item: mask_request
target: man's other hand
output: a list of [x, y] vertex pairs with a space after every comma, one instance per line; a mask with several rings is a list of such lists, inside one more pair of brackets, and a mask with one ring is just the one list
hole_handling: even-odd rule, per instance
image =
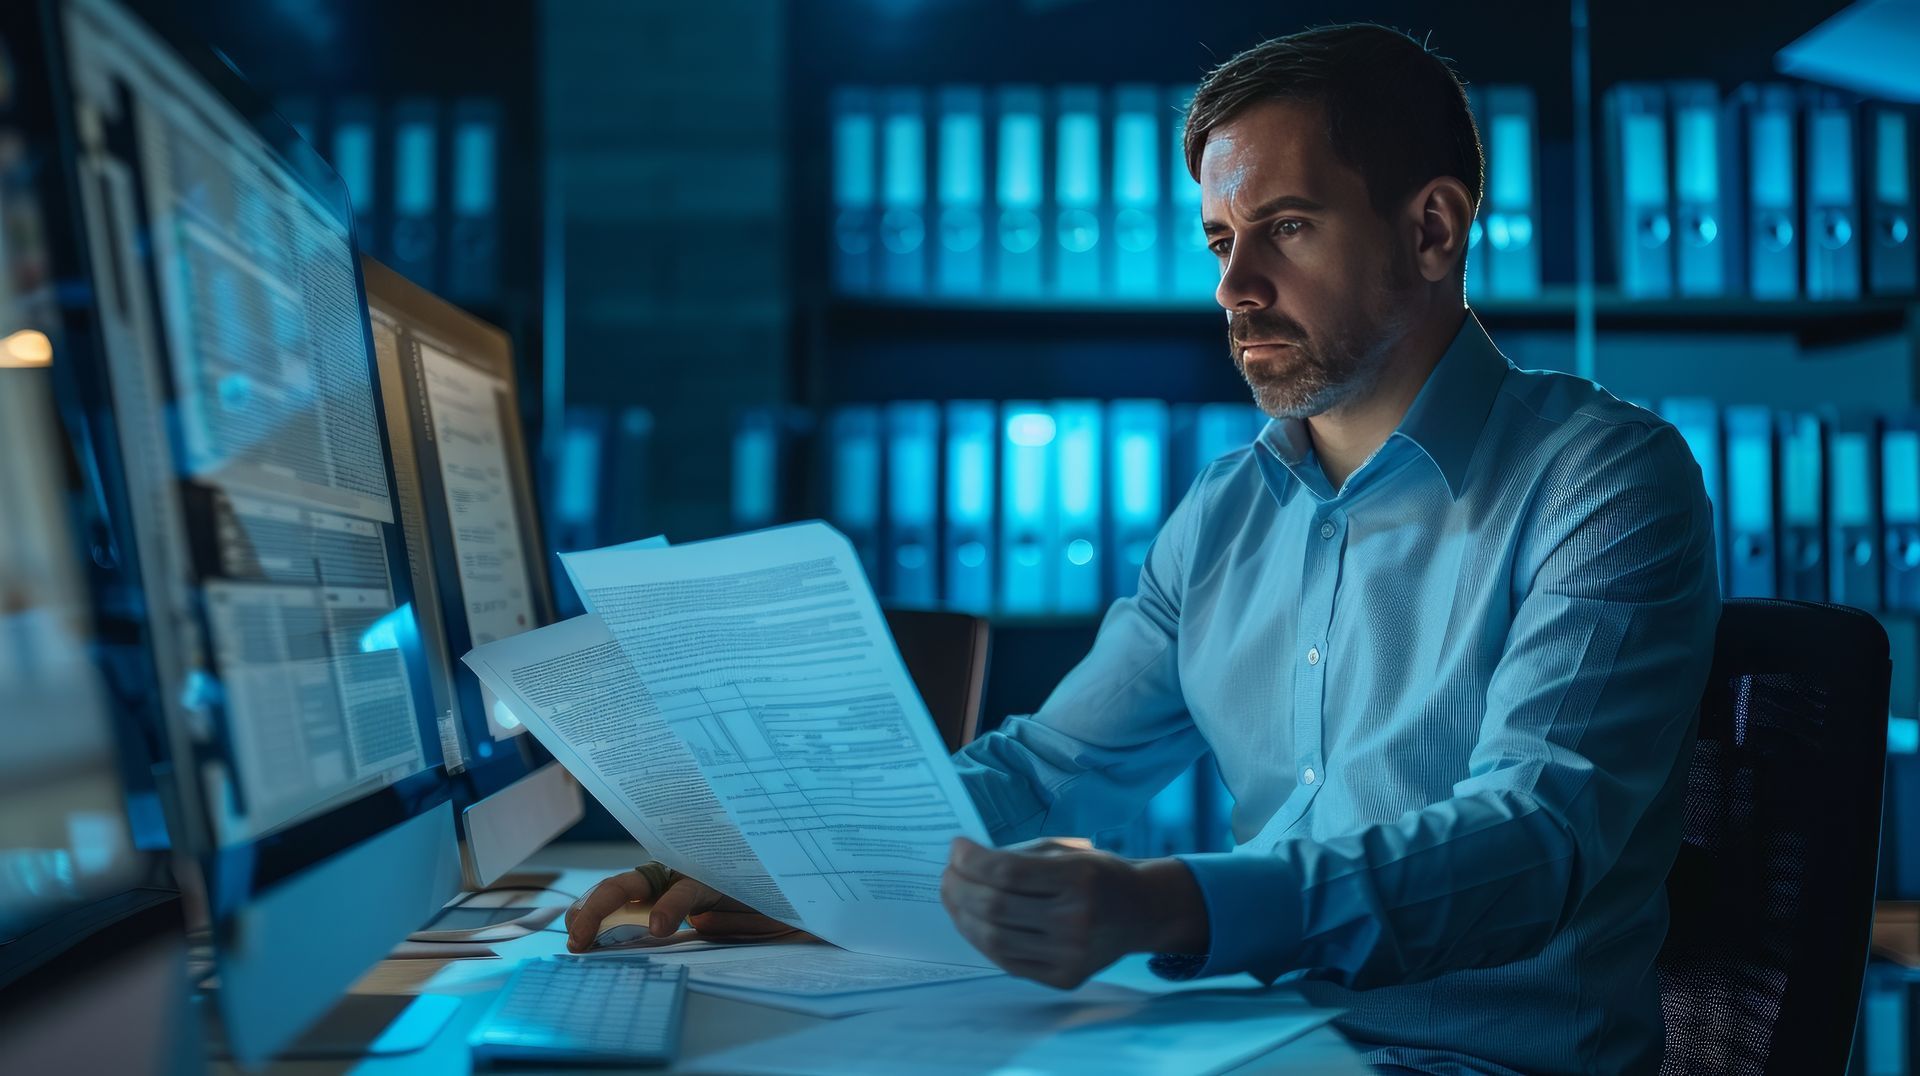
[[604, 918], [628, 903], [654, 902], [648, 923], [650, 935], [663, 938], [676, 932], [683, 918], [702, 934], [736, 936], [785, 934], [794, 928], [764, 915], [692, 878], [678, 875], [663, 894], [655, 894], [648, 878], [635, 869], [602, 880], [569, 907], [566, 916], [568, 950], [578, 953], [592, 949]]
[[963, 936], [996, 964], [1011, 974], [1069, 990], [1124, 955], [1134, 952], [1205, 952], [1209, 943], [1206, 905], [1190, 870], [1174, 858], [1136, 861], [1086, 847], [1085, 842], [1044, 839], [1005, 849], [991, 849], [961, 837], [953, 842], [942, 882], [942, 900]]

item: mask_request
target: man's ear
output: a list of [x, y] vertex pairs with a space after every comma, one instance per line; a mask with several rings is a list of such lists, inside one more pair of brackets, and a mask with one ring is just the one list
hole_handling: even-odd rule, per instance
[[1477, 207], [1464, 184], [1453, 176], [1440, 176], [1430, 181], [1410, 198], [1404, 216], [1412, 233], [1414, 262], [1423, 278], [1434, 283], [1458, 277], [1468, 241], [1469, 229]]

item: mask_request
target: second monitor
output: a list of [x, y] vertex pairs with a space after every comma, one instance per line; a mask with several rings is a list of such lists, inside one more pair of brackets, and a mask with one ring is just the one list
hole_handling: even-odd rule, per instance
[[470, 886], [488, 886], [582, 816], [580, 789], [458, 659], [473, 647], [550, 623], [555, 616], [529, 460], [521, 430], [512, 344], [506, 334], [434, 295], [372, 259], [362, 258], [368, 306], [387, 416], [406, 546], [443, 755], [461, 809], [464, 863]]

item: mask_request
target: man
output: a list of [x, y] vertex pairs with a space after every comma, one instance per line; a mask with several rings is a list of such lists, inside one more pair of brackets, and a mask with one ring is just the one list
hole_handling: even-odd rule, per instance
[[[1465, 238], [1482, 190], [1482, 156], [1461, 85], [1444, 62], [1404, 35], [1375, 26], [1340, 26], [1270, 41], [1228, 60], [1200, 85], [1184, 130], [1189, 167], [1202, 183], [1204, 225], [1218, 259], [1232, 355], [1271, 421], [1256, 444], [1213, 461], [1172, 514], [1149, 554], [1136, 596], [1114, 603], [1089, 654], [1034, 715], [1014, 717], [958, 754], [958, 769], [998, 844], [1099, 830], [1128, 821], [1157, 789], [1210, 749], [1233, 796], [1236, 851], [1137, 862], [1055, 841], [994, 850], [956, 841], [942, 894], [961, 933], [1009, 972], [1066, 988], [1130, 951], [1151, 951], [1162, 975], [1251, 974], [1293, 981], [1311, 1002], [1347, 1010], [1337, 1025], [1376, 1065], [1428, 1072], [1554, 1073], [1652, 1071], [1663, 1041], [1653, 962], [1668, 925], [1662, 882], [1678, 848], [1680, 795], [1719, 609], [1710, 517], [1697, 467], [1672, 427], [1579, 378], [1514, 369], [1463, 305]], [[693, 882], [662, 896], [653, 926], [735, 930], [757, 917]], [[599, 888], [571, 918], [576, 947], [620, 900], [654, 895], [638, 874]]]

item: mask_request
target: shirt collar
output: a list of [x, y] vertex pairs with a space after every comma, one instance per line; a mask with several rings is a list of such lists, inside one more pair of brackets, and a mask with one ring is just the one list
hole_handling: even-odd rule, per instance
[[[1457, 499], [1465, 485], [1468, 467], [1498, 391], [1510, 366], [1470, 309], [1455, 337], [1431, 373], [1392, 436], [1406, 439], [1430, 458], [1446, 482], [1451, 495]], [[1292, 477], [1324, 500], [1334, 497], [1317, 463], [1306, 423], [1299, 419], [1271, 420], [1258, 439]], [[1268, 483], [1283, 504], [1291, 499], [1292, 489], [1270, 472]]]
[[1498, 392], [1511, 365], [1493, 343], [1475, 314], [1469, 309], [1456, 336], [1395, 431], [1421, 448], [1444, 476], [1451, 495], [1457, 499], [1465, 485], [1468, 467]]

